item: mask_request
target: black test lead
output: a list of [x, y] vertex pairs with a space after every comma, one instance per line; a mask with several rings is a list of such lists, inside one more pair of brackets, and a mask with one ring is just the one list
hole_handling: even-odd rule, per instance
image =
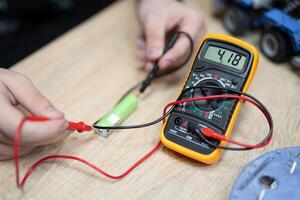
[[[108, 137], [109, 133], [109, 129], [104, 127], [114, 127], [121, 125], [120, 124], [124, 121], [137, 109], [139, 100], [139, 96], [143, 93], [150, 84], [154, 78], [158, 77], [159, 65], [158, 67], [159, 59], [154, 64], [152, 69], [144, 80], [128, 90], [121, 98], [112, 109], [101, 118], [95, 122], [93, 126], [96, 133], [104, 137]], [[191, 56], [193, 52], [193, 40], [189, 34], [181, 31], [173, 34], [170, 39], [166, 43], [163, 52], [162, 56], [171, 49], [172, 49], [175, 44], [180, 36], [184, 34], [190, 43], [190, 51], [188, 56], [184, 63], [178, 67], [164, 73], [163, 75], [165, 75], [173, 72], [180, 68], [188, 61]], [[104, 128], [96, 128], [98, 127], [102, 127]]]
[[[151, 83], [154, 78], [156, 77], [159, 70], [159, 68], [158, 64], [160, 60], [159, 58], [154, 64], [152, 69], [149, 73], [145, 80], [143, 81], [139, 91], [141, 92], [139, 93], [143, 93], [146, 89]], [[169, 41], [166, 44], [163, 50], [162, 56], [161, 57], [173, 47], [180, 35], [180, 33], [179, 32], [175, 32], [177, 33], [173, 34]]]

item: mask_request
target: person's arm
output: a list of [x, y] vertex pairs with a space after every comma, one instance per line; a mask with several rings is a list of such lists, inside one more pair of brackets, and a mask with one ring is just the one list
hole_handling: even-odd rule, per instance
[[[193, 39], [196, 45], [204, 34], [205, 30], [204, 22], [200, 12], [188, 6], [181, 2], [174, 0], [139, 0], [139, 18], [145, 35], [145, 39], [139, 38], [137, 42], [138, 54], [138, 58], [145, 62], [146, 69], [150, 70], [154, 61], [161, 57], [167, 34], [173, 31], [183, 31], [189, 34]], [[159, 64], [160, 69], [164, 69], [170, 67], [176, 67], [184, 62], [189, 54], [190, 44], [188, 39], [184, 37], [180, 37], [180, 38], [173, 48], [160, 59]]]
[[65, 119], [63, 113], [59, 111], [38, 91], [27, 77], [19, 73], [4, 69], [0, 69], [0, 148], [0, 160], [5, 160], [13, 157], [13, 142], [15, 133], [18, 125], [24, 116], [24, 115], [19, 108], [20, 107], [33, 115], [44, 116], [50, 119], [48, 122], [29, 122], [25, 124], [20, 143], [20, 155], [24, 155], [28, 153], [38, 146], [57, 142], [65, 138], [71, 132], [67, 129], [68, 123]]

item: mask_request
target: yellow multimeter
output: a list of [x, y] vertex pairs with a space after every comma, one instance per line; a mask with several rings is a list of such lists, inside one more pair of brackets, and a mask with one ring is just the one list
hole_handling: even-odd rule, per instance
[[[192, 89], [184, 94], [180, 94], [186, 89], [199, 86], [211, 86], [227, 88], [237, 90], [242, 92], [246, 92], [252, 80], [256, 70], [258, 61], [258, 54], [256, 49], [248, 43], [232, 37], [218, 34], [208, 34], [203, 39], [194, 58], [189, 74], [186, 79], [180, 93], [179, 99], [183, 99], [195, 97], [212, 95], [216, 94], [216, 90], [208, 88], [204, 89], [199, 88]], [[230, 135], [241, 106], [242, 101], [231, 99], [224, 100], [220, 99], [209, 100], [185, 103], [179, 106], [175, 107], [161, 129], [161, 141], [167, 147], [173, 150], [191, 158], [207, 164], [211, 164], [219, 160], [221, 156], [222, 150], [211, 146], [206, 143], [196, 134], [189, 130], [189, 124], [193, 123], [196, 128], [208, 127], [218, 132], [223, 134], [228, 138]], [[221, 142], [212, 140], [215, 145], [225, 145], [225, 142]]]

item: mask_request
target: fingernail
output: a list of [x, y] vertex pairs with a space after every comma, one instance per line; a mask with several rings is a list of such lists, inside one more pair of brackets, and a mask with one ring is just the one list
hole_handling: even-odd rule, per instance
[[146, 56], [144, 52], [138, 52], [137, 54], [137, 58], [144, 61], [146, 58]]
[[172, 63], [172, 60], [164, 60], [160, 63], [160, 67], [163, 68], [169, 67]]
[[145, 47], [145, 43], [142, 39], [138, 39], [136, 42], [136, 44], [137, 48], [142, 49], [146, 48]]
[[148, 50], [147, 53], [147, 57], [151, 59], [156, 59], [160, 57], [162, 53], [162, 49], [160, 48], [152, 48]]
[[45, 110], [45, 113], [46, 117], [53, 118], [63, 118], [64, 116], [64, 114], [55, 108], [56, 107], [51, 106], [49, 108], [48, 106]]
[[151, 63], [147, 63], [145, 67], [147, 71], [151, 71], [153, 67], [153, 64]]

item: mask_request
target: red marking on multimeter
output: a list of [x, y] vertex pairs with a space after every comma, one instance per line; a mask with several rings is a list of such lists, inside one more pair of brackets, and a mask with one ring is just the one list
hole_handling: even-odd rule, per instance
[[186, 128], [187, 130], [188, 126], [189, 120], [188, 122], [187, 120], [183, 122], [182, 127]]

